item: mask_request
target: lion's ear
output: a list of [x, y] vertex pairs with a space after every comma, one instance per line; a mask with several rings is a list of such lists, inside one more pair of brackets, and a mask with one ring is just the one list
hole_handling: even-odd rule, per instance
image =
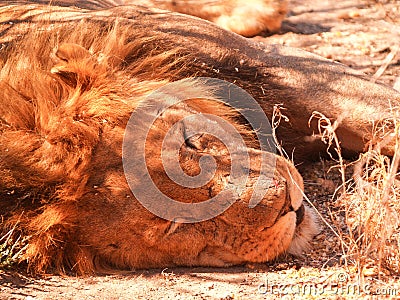
[[55, 53], [55, 57], [56, 63], [51, 69], [51, 73], [55, 74], [67, 84], [72, 87], [77, 87], [79, 79], [84, 79], [90, 73], [90, 69], [92, 69], [96, 62], [89, 51], [83, 47], [77, 44], [69, 43], [65, 43], [60, 45]]
[[60, 45], [55, 54], [60, 60], [67, 62], [74, 60], [81, 60], [86, 58], [90, 58], [91, 56], [90, 52], [85, 48], [77, 44], [69, 43], [65, 43]]

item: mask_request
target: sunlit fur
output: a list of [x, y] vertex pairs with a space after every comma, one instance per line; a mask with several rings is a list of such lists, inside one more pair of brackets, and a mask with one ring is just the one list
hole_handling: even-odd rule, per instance
[[[287, 6], [288, 4], [286, 0], [225, 0], [221, 1], [217, 0], [149, 0], [142, 0], [142, 2], [152, 6], [170, 10], [195, 16], [208, 20], [215, 23], [223, 28], [248, 37], [256, 35], [264, 31], [269, 32], [276, 32], [280, 30], [282, 22], [287, 13]], [[138, 4], [138, 1], [128, 0], [124, 0], [124, 3]]]
[[[152, 7], [195, 16], [215, 23], [223, 28], [247, 37], [253, 36], [263, 32], [270, 33], [279, 32], [282, 22], [286, 15], [288, 10], [288, 0], [204, 0], [36, 0], [35, 2], [44, 4], [68, 6], [76, 6], [89, 9], [102, 9], [109, 8], [120, 5], [140, 5]], [[30, 2], [25, 0], [17, 0], [13, 3], [19, 3]]]
[[[222, 190], [229, 177], [230, 163], [226, 148], [211, 136], [203, 135], [195, 146], [183, 145], [179, 160], [187, 172], [195, 174], [201, 157], [210, 153], [216, 159], [218, 167], [216, 174], [206, 186], [196, 189], [180, 188], [169, 181], [161, 165], [159, 151], [163, 137], [175, 121], [194, 112], [214, 113], [232, 123], [248, 142], [251, 165], [250, 179], [245, 191], [227, 211], [211, 220], [194, 224], [166, 221], [147, 211], [133, 196], [124, 177], [121, 158], [122, 141], [126, 124], [132, 112], [141, 100], [152, 91], [185, 73], [196, 56], [166, 42], [160, 47], [160, 39], [148, 38], [147, 33], [130, 27], [130, 23], [119, 18], [100, 21], [70, 21], [53, 25], [48, 14], [43, 14], [43, 20], [24, 25], [24, 33], [10, 36], [0, 52], [0, 174], [1, 212], [7, 226], [17, 226], [15, 231], [29, 238], [24, 257], [32, 271], [64, 272], [68, 270], [83, 274], [108, 270], [176, 266], [227, 266], [249, 262], [263, 262], [271, 260], [288, 250], [298, 253], [318, 230], [310, 211], [306, 208], [305, 220], [297, 226], [295, 210], [302, 206], [302, 178], [290, 162], [280, 157], [268, 154], [277, 160], [272, 183], [260, 204], [251, 210], [247, 205], [260, 168], [261, 151], [252, 148], [254, 133], [236, 119], [236, 111], [209, 99], [195, 99], [174, 107], [162, 115], [146, 141], [149, 151], [147, 166], [156, 184], [173, 198], [183, 202], [196, 202], [205, 200]], [[190, 80], [184, 89], [195, 89], [213, 99], [214, 91], [197, 80]], [[46, 11], [49, 7], [31, 7], [18, 10], [21, 18], [39, 11]], [[18, 19], [17, 10], [4, 8], [0, 13], [0, 18], [13, 12]]]

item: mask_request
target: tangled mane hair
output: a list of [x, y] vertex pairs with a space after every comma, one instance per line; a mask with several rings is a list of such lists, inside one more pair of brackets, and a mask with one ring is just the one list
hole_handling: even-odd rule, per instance
[[124, 127], [131, 113], [141, 99], [156, 88], [163, 85], [184, 67], [180, 58], [186, 54], [179, 53], [179, 49], [158, 49], [154, 39], [131, 34], [128, 26], [123, 27], [123, 20], [116, 19], [113, 23], [79, 21], [71, 32], [69, 27], [61, 27], [57, 30], [36, 31], [34, 25], [23, 35], [11, 42], [1, 52], [0, 91], [0, 131], [0, 177], [0, 190], [3, 194], [1, 211], [13, 211], [13, 217], [8, 222], [11, 227], [15, 221], [21, 222], [19, 228], [25, 231], [25, 235], [32, 236], [25, 256], [38, 271], [44, 271], [52, 262], [56, 268], [70, 266], [68, 257], [57, 257], [55, 249], [65, 247], [64, 242], [74, 224], [72, 220], [76, 211], [76, 201], [80, 198], [88, 181], [93, 152], [102, 142], [103, 127]]

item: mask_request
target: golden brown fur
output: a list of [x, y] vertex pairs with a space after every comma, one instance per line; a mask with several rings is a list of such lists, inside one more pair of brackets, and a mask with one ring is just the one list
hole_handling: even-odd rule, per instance
[[[269, 117], [274, 103], [284, 103], [291, 122], [283, 125], [279, 138], [299, 157], [318, 154], [321, 145], [305, 141], [312, 131], [307, 124], [312, 111], [318, 110], [332, 118], [342, 117], [338, 132], [345, 150], [360, 152], [371, 139], [371, 120], [381, 120], [388, 116], [386, 98], [396, 107], [400, 101], [399, 95], [389, 88], [371, 83], [362, 76], [342, 66], [294, 49], [256, 44], [199, 19], [138, 6], [118, 7], [96, 11], [35, 5], [20, 5], [0, 7], [0, 56], [1, 60], [0, 83], [0, 172], [1, 214], [11, 224], [19, 222], [18, 229], [26, 236], [31, 236], [25, 257], [35, 271], [71, 269], [80, 274], [112, 268], [122, 269], [160, 267], [180, 265], [226, 266], [248, 262], [262, 262], [270, 260], [285, 252], [300, 253], [317, 230], [312, 213], [306, 208], [304, 218], [301, 217], [302, 179], [291, 163], [278, 156], [274, 180], [261, 203], [253, 209], [248, 208], [249, 198], [260, 168], [261, 151], [253, 147], [253, 135], [244, 124], [234, 124], [247, 139], [251, 164], [251, 178], [246, 190], [226, 212], [211, 220], [194, 224], [167, 221], [152, 214], [135, 200], [124, 177], [121, 159], [122, 140], [128, 118], [139, 102], [153, 90], [173, 80], [197, 76], [212, 76], [234, 82], [254, 95]], [[235, 112], [204, 97], [178, 105], [163, 115], [147, 140], [149, 152], [148, 168], [159, 188], [182, 202], [201, 201], [220, 191], [226, 182], [230, 163], [224, 147], [211, 136], [204, 135], [194, 144], [181, 145], [180, 163], [189, 174], [196, 175], [199, 158], [210, 153], [217, 161], [218, 171], [206, 186], [196, 189], [183, 189], [172, 184], [167, 178], [160, 161], [160, 141], [177, 117], [183, 117], [194, 111], [217, 114], [229, 121], [236, 120]], [[214, 93], [199, 81], [193, 81], [191, 87], [210, 95]], [[346, 113], [350, 104], [354, 113]], [[389, 152], [393, 149], [389, 144], [385, 149]]]
[[[264, 31], [272, 33], [280, 31], [281, 24], [287, 13], [288, 0], [249, 0], [245, 1], [241, 0], [142, 0], [89, 0], [85, 1], [79, 0], [39, 0], [34, 2], [46, 4], [68, 6], [76, 6], [89, 9], [102, 9], [109, 8], [120, 5], [142, 5], [195, 16], [215, 23], [223, 28], [248, 37], [256, 35]], [[19, 0], [18, 2], [23, 3], [25, 0]]]
[[287, 0], [226, 0], [222, 1], [212, 0], [203, 0], [199, 1], [193, 0], [145, 0], [139, 1], [125, 0], [124, 4], [144, 4], [177, 12], [191, 15], [205, 19], [215, 23], [223, 28], [248, 37], [256, 35], [264, 31], [271, 32], [276, 32], [280, 30], [282, 21], [285, 17], [287, 12]]
[[[227, 211], [211, 220], [193, 224], [173, 222], [156, 217], [135, 200], [124, 177], [121, 158], [122, 141], [126, 124], [137, 103], [155, 89], [186, 72], [188, 66], [184, 63], [195, 58], [167, 41], [163, 48], [158, 47], [160, 40], [131, 29], [129, 21], [121, 19], [95, 20], [59, 24], [48, 20], [49, 14], [36, 19], [32, 25], [23, 25], [24, 33], [11, 35], [3, 48], [0, 74], [1, 86], [0, 190], [2, 194], [2, 214], [12, 226], [18, 218], [18, 229], [26, 236], [30, 236], [29, 244], [24, 256], [33, 271], [54, 270], [60, 272], [69, 269], [81, 274], [113, 268], [122, 269], [176, 266], [226, 266], [248, 262], [262, 262], [271, 260], [290, 249], [292, 253], [300, 253], [317, 230], [312, 214], [307, 207], [304, 218], [296, 215], [296, 210], [302, 210], [302, 179], [291, 163], [277, 156], [274, 184], [270, 186], [262, 202], [252, 210], [248, 206], [251, 192], [260, 171], [260, 150], [249, 148], [251, 164], [251, 177], [247, 189]], [[162, 138], [173, 123], [195, 111], [218, 115], [232, 122], [236, 113], [225, 106], [206, 99], [194, 99], [184, 104], [180, 104], [163, 114], [147, 138], [148, 152], [147, 168], [159, 189], [178, 201], [187, 202], [200, 202], [221, 191], [229, 178], [230, 162], [227, 149], [211, 136], [203, 136], [195, 142], [196, 146], [182, 145], [180, 161], [182, 166], [191, 176], [197, 172], [199, 158], [209, 153], [217, 160], [218, 171], [207, 185], [197, 189], [182, 188], [168, 180], [159, 157]], [[199, 93], [212, 96], [214, 92], [200, 82], [192, 81], [185, 89], [198, 89]], [[27, 11], [20, 7], [0, 9], [0, 16]], [[242, 125], [235, 124], [251, 145], [254, 135]], [[36, 12], [52, 10], [38, 5]], [[65, 9], [64, 19], [69, 10], [74, 17], [74, 10]], [[48, 27], [52, 30], [39, 30]]]
[[[146, 36], [158, 39], [158, 47], [162, 49], [181, 48], [180, 54], [195, 53], [196, 59], [183, 61], [187, 68], [178, 78], [201, 75], [215, 77], [234, 82], [255, 97], [267, 114], [271, 117], [273, 104], [281, 103], [287, 110], [285, 111], [291, 122], [281, 124], [278, 130], [280, 140], [289, 153], [295, 150], [295, 158], [302, 160], [317, 157], [326, 147], [316, 138], [311, 138], [312, 134], [317, 131], [314, 121], [309, 128], [308, 121], [314, 110], [320, 112], [334, 120], [339, 119], [340, 123], [337, 132], [346, 153], [352, 154], [364, 151], [372, 139], [372, 124], [380, 123], [385, 118], [391, 119], [390, 107], [396, 107], [400, 100], [399, 93], [388, 87], [372, 83], [364, 74], [304, 51], [287, 47], [257, 43], [226, 32], [211, 24], [189, 16], [179, 15], [141, 6], [128, 6], [114, 7], [114, 1], [105, 0], [96, 5], [96, 1], [60, 0], [55, 2], [61, 5], [69, 5], [72, 1], [75, 5], [86, 9], [102, 7], [100, 11], [83, 11], [70, 7], [61, 8], [45, 6], [26, 9], [22, 8], [22, 12], [15, 8], [10, 12], [3, 14], [0, 29], [3, 33], [0, 37], [0, 42], [5, 44], [26, 30], [26, 24], [35, 23], [41, 18], [53, 22], [53, 30], [62, 25], [61, 19], [73, 21], [90, 19], [95, 22], [111, 21], [117, 19], [128, 22], [135, 34], [146, 32]], [[389, 154], [393, 151], [393, 144], [389, 144], [382, 149]], [[0, 4], [8, 5], [9, 1], [0, 2]], [[15, 3], [27, 3], [20, 0]]]

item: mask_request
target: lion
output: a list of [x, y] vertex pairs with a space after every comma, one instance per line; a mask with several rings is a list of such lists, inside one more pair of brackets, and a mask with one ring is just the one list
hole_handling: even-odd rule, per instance
[[270, 33], [275, 33], [279, 31], [288, 10], [288, 0], [252, 0], [248, 1], [236, 0], [170, 0], [103, 0], [99, 1], [93, 0], [84, 1], [76, 0], [38, 0], [39, 3], [66, 6], [77, 6], [90, 9], [100, 9], [109, 8], [120, 5], [142, 5], [195, 16], [212, 22], [225, 29], [247, 37], [251, 37], [263, 32]]
[[[155, 184], [161, 192], [182, 203], [200, 203], [220, 193], [233, 180], [230, 174], [231, 160], [228, 149], [213, 136], [205, 134], [185, 138], [179, 152], [179, 164], [191, 177], [199, 173], [199, 163], [203, 157], [212, 155], [219, 167], [209, 182], [198, 188], [187, 188], [174, 184], [164, 171], [160, 147], [170, 127], [193, 112], [220, 116], [236, 126], [237, 131], [245, 137], [250, 163], [249, 178], [241, 194], [226, 193], [221, 200], [233, 202], [228, 209], [211, 219], [193, 223], [178, 216], [171, 220], [159, 217], [146, 209], [135, 197], [124, 175], [122, 157], [123, 139], [129, 118], [140, 102], [153, 91], [176, 79], [186, 78], [191, 66], [186, 64], [196, 57], [166, 40], [165, 47], [159, 47], [161, 41], [134, 26], [128, 18], [97, 18], [96, 13], [108, 13], [112, 11], [85, 11], [74, 8], [65, 8], [36, 5], [18, 6], [4, 6], [0, 12], [1, 18], [13, 18], [7, 23], [9, 34], [3, 39], [1, 73], [1, 170], [2, 214], [12, 226], [18, 226], [22, 233], [30, 237], [24, 258], [33, 272], [59, 272], [72, 271], [82, 275], [116, 269], [155, 268], [174, 266], [208, 266], [223, 267], [251, 262], [264, 262], [272, 260], [284, 253], [299, 254], [307, 248], [308, 241], [319, 231], [312, 210], [303, 204], [303, 180], [291, 162], [272, 153], [265, 153], [254, 146], [254, 134], [243, 125], [237, 123], [237, 111], [211, 100], [216, 97], [214, 89], [200, 80], [191, 79], [182, 88], [184, 94], [193, 90], [203, 97], [180, 103], [160, 115], [147, 136], [146, 165]], [[262, 200], [253, 208], [249, 208], [252, 192], [260, 179], [262, 155], [267, 158], [272, 182], [266, 182]], [[143, 184], [141, 176], [133, 179], [138, 185]], [[182, 135], [187, 131], [185, 127], [174, 134]], [[33, 23], [23, 22], [26, 17]], [[131, 143], [138, 142], [135, 135]], [[74, 21], [83, 17], [83, 22]]]
[[[351, 152], [362, 152], [372, 141], [372, 121], [381, 121], [390, 116], [388, 99], [394, 107], [399, 103], [400, 95], [387, 87], [372, 83], [366, 78], [343, 66], [296, 49], [259, 44], [197, 18], [136, 5], [96, 9], [72, 7], [51, 6], [32, 3], [24, 5], [20, 3], [1, 6], [0, 97], [0, 169], [1, 215], [6, 221], [4, 230], [11, 226], [29, 239], [24, 258], [33, 272], [74, 272], [81, 275], [118, 269], [159, 268], [174, 266], [211, 266], [224, 267], [252, 262], [268, 262], [286, 253], [298, 255], [307, 249], [308, 243], [319, 230], [314, 213], [303, 201], [303, 180], [290, 160], [259, 148], [260, 141], [238, 111], [215, 100], [218, 96], [214, 87], [195, 77], [212, 77], [229, 81], [246, 90], [256, 99], [266, 114], [271, 117], [274, 103], [283, 103], [290, 121], [278, 130], [278, 139], [299, 158], [319, 154], [323, 144], [308, 139], [315, 128], [307, 126], [312, 111], [317, 110], [332, 118], [341, 117], [338, 134], [344, 148]], [[212, 123], [211, 114], [231, 124], [244, 139], [249, 159], [248, 179], [241, 193], [224, 194], [222, 200], [231, 204], [228, 208], [213, 218], [191, 222], [186, 217], [163, 218], [146, 209], [132, 191], [132, 186], [141, 188], [146, 171], [162, 193], [181, 203], [190, 204], [203, 203], [218, 194], [228, 186], [235, 186], [229, 172], [233, 163], [227, 147], [211, 134], [186, 135], [186, 122], [178, 122], [194, 114], [202, 114], [205, 123]], [[124, 139], [130, 118], [144, 100], [167, 84], [184, 79], [177, 93], [196, 93], [202, 95], [174, 105], [160, 114], [146, 136], [146, 169], [130, 183], [124, 171], [123, 152]], [[183, 141], [179, 146], [178, 157], [179, 165], [186, 174], [193, 177], [201, 173], [201, 163], [206, 156], [214, 158], [217, 169], [209, 181], [200, 187], [190, 188], [176, 185], [165, 171], [162, 158], [163, 141], [171, 129], [175, 139]], [[251, 200], [258, 183], [265, 184], [261, 201], [253, 208]], [[262, 177], [262, 162], [267, 158], [270, 181]], [[161, 102], [170, 103], [169, 93], [161, 93]], [[128, 142], [136, 146], [134, 130]], [[388, 142], [383, 148], [389, 153], [394, 149]], [[169, 211], [169, 206], [161, 206], [162, 210]]]
[[[288, 9], [288, 3], [284, 0], [253, 0], [249, 1], [233, 0], [218, 1], [214, 0], [205, 0], [201, 1], [189, 0], [168, 1], [152, 0], [147, 0], [142, 2], [147, 5], [185, 14], [192, 15], [212, 22], [225, 29], [247, 37], [252, 37], [262, 32], [275, 33], [279, 31]], [[140, 4], [137, 1], [125, 0], [124, 4]]]

